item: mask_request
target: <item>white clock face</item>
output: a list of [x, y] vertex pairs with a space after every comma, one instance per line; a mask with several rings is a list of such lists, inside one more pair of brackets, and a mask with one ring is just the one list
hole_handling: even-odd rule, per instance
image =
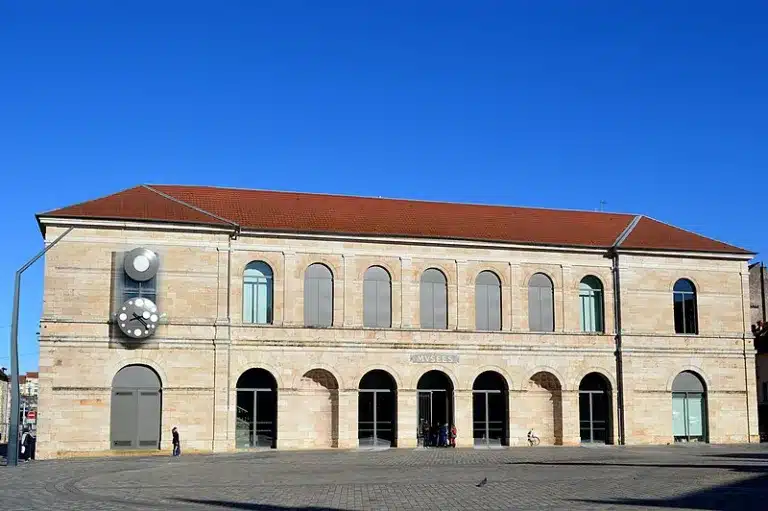
[[129, 337], [136, 339], [143, 339], [152, 335], [156, 330], [160, 317], [157, 306], [150, 299], [138, 297], [130, 299], [123, 303], [115, 314], [115, 320], [121, 331]]
[[128, 276], [135, 281], [140, 282], [148, 281], [156, 275], [159, 267], [159, 263], [157, 255], [149, 249], [143, 248], [137, 248], [130, 251], [125, 255], [123, 267]]

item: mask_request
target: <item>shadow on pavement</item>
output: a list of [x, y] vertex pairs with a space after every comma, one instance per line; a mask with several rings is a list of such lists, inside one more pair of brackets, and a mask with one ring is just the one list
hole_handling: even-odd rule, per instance
[[519, 462], [505, 462], [506, 465], [524, 465], [547, 466], [557, 467], [558, 466], [576, 466], [625, 467], [650, 468], [673, 468], [696, 469], [712, 469], [729, 470], [739, 472], [760, 473], [758, 474], [768, 473], [768, 464], [762, 465], [715, 464], [685, 464], [641, 463], [611, 462], [591, 462], [575, 461], [571, 462], [567, 461], [557, 462], [532, 462], [523, 461]]
[[763, 475], [729, 484], [717, 486], [674, 497], [658, 499], [641, 499], [631, 498], [596, 500], [576, 499], [572, 501], [577, 502], [612, 506], [621, 505], [660, 508], [712, 510], [714, 511], [747, 510], [767, 509], [766, 500], [768, 500], [768, 476]]
[[278, 506], [263, 504], [241, 502], [217, 500], [194, 499], [176, 498], [175, 501], [191, 504], [205, 505], [213, 507], [244, 510], [273, 511], [342, 511], [338, 508], [318, 507], [298, 507]]

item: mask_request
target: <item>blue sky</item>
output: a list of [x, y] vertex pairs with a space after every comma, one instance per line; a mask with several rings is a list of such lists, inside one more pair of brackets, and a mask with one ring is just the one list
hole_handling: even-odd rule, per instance
[[[8, 339], [14, 271], [43, 246], [33, 214], [145, 183], [200, 184], [594, 210], [605, 200], [605, 210], [645, 214], [759, 252], [768, 253], [765, 207], [768, 101], [768, 2], [653, 1], [635, 2], [393, 1], [130, 1], [6, 2], [0, 13], [0, 172], [4, 178], [5, 248], [0, 254], [0, 336]], [[42, 264], [24, 274], [20, 345], [22, 371], [37, 369], [37, 326], [41, 308]], [[9, 367], [7, 343], [3, 343], [0, 365]]]

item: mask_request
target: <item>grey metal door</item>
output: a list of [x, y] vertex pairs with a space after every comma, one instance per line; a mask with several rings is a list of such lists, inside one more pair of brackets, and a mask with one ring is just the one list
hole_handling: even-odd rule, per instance
[[160, 434], [161, 396], [159, 390], [151, 390], [139, 389], [138, 396], [137, 432], [138, 448], [160, 448]]
[[132, 389], [118, 388], [113, 390], [111, 412], [111, 445], [112, 449], [159, 448], [160, 438], [161, 394], [159, 390], [149, 389]]
[[110, 445], [112, 449], [156, 449], [160, 448], [161, 422], [161, 403], [162, 397], [160, 380], [151, 368], [140, 365], [131, 365], [123, 368], [113, 378], [112, 391]]
[[111, 448], [116, 449], [129, 449], [138, 447], [138, 441], [137, 420], [138, 408], [137, 389], [113, 389], [112, 395], [111, 414]]

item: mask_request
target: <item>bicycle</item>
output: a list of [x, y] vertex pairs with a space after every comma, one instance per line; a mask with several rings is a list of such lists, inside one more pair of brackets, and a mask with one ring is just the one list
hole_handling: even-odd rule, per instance
[[529, 446], [533, 447], [534, 446], [538, 446], [540, 443], [540, 439], [533, 432], [533, 430], [529, 430], [528, 434], [527, 435], [527, 439]]

